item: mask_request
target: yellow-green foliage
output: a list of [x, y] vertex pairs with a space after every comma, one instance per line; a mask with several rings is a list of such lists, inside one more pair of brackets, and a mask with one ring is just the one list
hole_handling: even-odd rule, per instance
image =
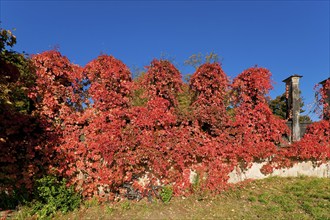
[[134, 106], [145, 106], [148, 100], [145, 96], [144, 98], [145, 90], [146, 89], [140, 88], [138, 89], [137, 89], [133, 91], [132, 104]]
[[179, 102], [178, 109], [178, 113], [182, 115], [189, 115], [191, 111], [190, 107], [192, 99], [192, 95], [187, 84], [184, 84], [182, 88], [182, 92], [178, 94], [178, 104]]

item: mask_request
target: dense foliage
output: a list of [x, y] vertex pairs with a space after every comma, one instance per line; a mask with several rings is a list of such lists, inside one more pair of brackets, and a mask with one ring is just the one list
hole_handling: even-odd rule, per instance
[[[3, 194], [8, 191], [7, 196], [13, 195], [14, 196], [22, 193], [22, 191], [18, 192], [22, 187], [28, 188], [32, 188], [32, 178], [36, 173], [38, 169], [42, 169], [39, 165], [39, 160], [42, 156], [35, 147], [43, 141], [41, 137], [44, 132], [40, 127], [37, 118], [32, 113], [34, 107], [31, 100], [28, 97], [28, 93], [34, 85], [35, 79], [34, 70], [31, 61], [23, 54], [15, 52], [11, 48], [16, 42], [16, 37], [9, 31], [0, 29], [0, 191], [2, 199], [7, 197]], [[0, 201], [1, 206], [6, 202]], [[37, 158], [33, 157], [37, 154]]]
[[67, 187], [65, 179], [60, 180], [53, 176], [46, 176], [36, 181], [34, 193], [36, 198], [30, 203], [31, 209], [31, 215], [36, 214], [39, 219], [44, 219], [54, 214], [58, 211], [61, 211], [62, 213], [66, 213], [75, 209], [78, 208], [81, 202], [81, 198], [79, 194], [74, 191], [73, 187]]
[[236, 133], [235, 137], [233, 141], [238, 149], [240, 149], [239, 155], [243, 157], [248, 161], [253, 161], [253, 158], [266, 159], [276, 154], [278, 146], [284, 145], [283, 136], [289, 132], [285, 125], [285, 121], [280, 119], [272, 114], [271, 110], [268, 105], [266, 96], [268, 92], [272, 87], [270, 79], [271, 74], [268, 69], [255, 67], [244, 71], [234, 80], [232, 85], [234, 94], [235, 120], [233, 128]]
[[229, 118], [226, 110], [229, 104], [228, 102], [229, 80], [219, 64], [217, 63], [211, 64], [207, 63], [200, 66], [192, 76], [190, 82], [190, 87], [193, 94], [194, 94], [192, 104], [193, 113], [199, 124], [201, 129], [212, 135], [219, 136], [221, 132], [228, 124], [228, 120]]
[[289, 146], [282, 137], [289, 134], [284, 120], [274, 116], [268, 104], [267, 94], [272, 87], [270, 71], [264, 68], [253, 67], [243, 71], [231, 83], [219, 63], [205, 63], [197, 68], [188, 85], [183, 82], [179, 71], [168, 60], [153, 60], [145, 73], [136, 81], [132, 80], [130, 71], [125, 64], [111, 56], [101, 55], [83, 67], [73, 64], [56, 50], [48, 51], [35, 55], [30, 59], [6, 49], [14, 43], [8, 32], [2, 32], [1, 57], [1, 67], [0, 108], [1, 112], [0, 155], [0, 190], [7, 195], [16, 193], [18, 189], [32, 190], [36, 178], [51, 174], [67, 179], [69, 184], [85, 198], [97, 197], [104, 200], [112, 201], [129, 194], [132, 199], [150, 195], [157, 186], [169, 186], [175, 195], [190, 194], [198, 188], [219, 191], [226, 187], [229, 173], [239, 166], [247, 168], [255, 161], [269, 161], [262, 171], [270, 173], [272, 168], [285, 164], [287, 160], [307, 160], [324, 161], [330, 158], [329, 135], [330, 126], [328, 119], [312, 124], [303, 139]]

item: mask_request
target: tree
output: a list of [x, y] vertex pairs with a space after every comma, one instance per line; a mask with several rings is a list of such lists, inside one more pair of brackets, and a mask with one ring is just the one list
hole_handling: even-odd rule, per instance
[[[0, 28], [0, 175], [0, 197], [2, 198], [0, 202], [0, 208], [14, 208], [12, 207], [4, 207], [3, 200], [11, 200], [13, 194], [19, 195], [26, 190], [31, 190], [33, 183], [33, 178], [37, 176], [47, 169], [39, 162], [43, 159], [39, 149], [41, 142], [40, 136], [45, 132], [39, 126], [38, 118], [32, 113], [35, 108], [35, 105], [28, 95], [30, 90], [35, 84], [36, 75], [30, 59], [24, 54], [16, 52], [12, 49], [16, 43], [16, 38], [11, 31]], [[15, 200], [8, 203], [13, 205], [19, 202]]]
[[204, 55], [201, 53], [191, 55], [188, 59], [189, 60], [184, 61], [184, 64], [190, 66], [194, 67], [196, 69], [201, 65], [204, 63], [219, 63], [219, 58], [218, 54], [214, 53], [215, 52], [210, 52], [209, 54], [207, 53]]
[[[274, 99], [269, 101], [269, 106], [271, 109], [274, 115], [276, 115], [283, 119], [286, 119], [286, 115], [287, 107], [285, 93], [282, 93], [284, 94], [278, 96]], [[307, 115], [301, 115], [299, 121], [302, 122], [312, 122], [311, 118]], [[304, 113], [305, 111], [302, 109], [304, 105], [304, 102], [301, 102], [300, 109], [300, 113]]]
[[33, 69], [30, 61], [25, 55], [12, 50], [11, 48], [16, 44], [16, 38], [10, 30], [0, 29], [0, 111], [4, 111], [6, 109], [12, 111], [16, 111], [24, 113], [30, 112], [32, 107], [30, 101], [27, 96], [27, 92], [28, 88], [32, 86], [35, 80], [35, 76], [33, 73]]

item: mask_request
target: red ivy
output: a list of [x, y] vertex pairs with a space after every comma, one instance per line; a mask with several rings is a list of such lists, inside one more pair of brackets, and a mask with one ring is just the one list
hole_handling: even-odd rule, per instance
[[171, 107], [178, 106], [177, 95], [180, 91], [183, 84], [180, 73], [173, 64], [166, 60], [158, 60], [154, 59], [151, 63], [145, 76], [142, 84], [147, 91], [149, 98], [160, 97], [169, 101]]
[[190, 86], [191, 90], [194, 94], [192, 105], [193, 113], [198, 121], [202, 129], [212, 135], [218, 136], [228, 124], [228, 119], [227, 108], [229, 105], [228, 100], [229, 82], [228, 78], [222, 69], [219, 63], [207, 63], [200, 66], [192, 76], [190, 82]]
[[[73, 64], [57, 51], [48, 51], [33, 57], [37, 78], [35, 87], [30, 92], [30, 97], [34, 100], [36, 108], [33, 114], [38, 120], [37, 125], [30, 129], [29, 135], [38, 134], [28, 147], [26, 152], [29, 163], [23, 178], [30, 187], [32, 177], [36, 174], [41, 173], [40, 169], [54, 170], [65, 177], [86, 197], [96, 196], [111, 200], [118, 194], [122, 194], [123, 183], [130, 184], [144, 195], [150, 185], [161, 185], [172, 184], [176, 196], [193, 192], [193, 177], [197, 175], [199, 187], [219, 191], [227, 187], [228, 174], [238, 165], [248, 167], [255, 161], [265, 160], [271, 161], [261, 170], [267, 173], [280, 164], [289, 165], [288, 160], [294, 158], [304, 160], [326, 160], [330, 158], [329, 143], [329, 120], [316, 123], [309, 127], [304, 138], [289, 148], [280, 148], [286, 144], [282, 138], [289, 133], [284, 121], [273, 115], [267, 103], [267, 92], [272, 88], [270, 79], [271, 75], [268, 69], [255, 67], [247, 69], [236, 77], [230, 87], [228, 78], [219, 64], [202, 64], [192, 76], [189, 87], [193, 97], [190, 108], [193, 115], [183, 119], [177, 115], [178, 102], [177, 97], [183, 85], [180, 73], [169, 61], [153, 60], [142, 82], [134, 85], [128, 68], [120, 61], [111, 56], [103, 55], [90, 62], [83, 68]], [[132, 106], [133, 89], [139, 85], [145, 88], [147, 101], [144, 106]], [[18, 158], [5, 157], [8, 164], [14, 164]], [[12, 175], [19, 167], [8, 166]], [[39, 129], [39, 133], [34, 132]]]

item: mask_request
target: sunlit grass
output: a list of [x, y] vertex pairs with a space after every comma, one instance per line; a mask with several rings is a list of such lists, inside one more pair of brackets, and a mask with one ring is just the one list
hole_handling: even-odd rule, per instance
[[[275, 177], [248, 183], [243, 187], [237, 187], [215, 196], [205, 193], [202, 199], [199, 195], [193, 195], [187, 198], [181, 197], [174, 197], [167, 205], [158, 200], [151, 203], [145, 200], [139, 202], [135, 202], [126, 200], [115, 204], [94, 204], [88, 203], [80, 209], [65, 215], [57, 214], [54, 219], [325, 219], [330, 219], [330, 179], [324, 178], [312, 178], [308, 177], [288, 178], [273, 178]], [[16, 218], [25, 219], [29, 217], [24, 214], [24, 209], [16, 214]]]

